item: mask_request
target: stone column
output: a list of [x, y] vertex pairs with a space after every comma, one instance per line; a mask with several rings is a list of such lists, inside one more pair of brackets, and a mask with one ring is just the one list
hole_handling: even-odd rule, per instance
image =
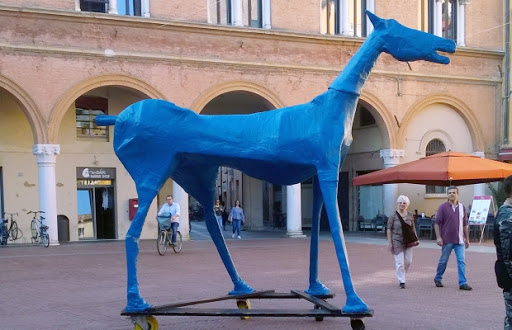
[[[366, 9], [373, 13], [375, 13], [375, 0], [366, 0]], [[373, 30], [373, 25], [369, 19], [367, 17], [366, 22], [367, 36], [371, 35], [370, 34]]]
[[340, 21], [341, 19], [340, 26], [340, 30], [342, 35], [351, 36], [353, 35], [353, 31], [350, 27], [348, 16], [348, 0], [341, 0], [341, 8]]
[[262, 27], [265, 29], [271, 29], [271, 1], [269, 0], [262, 0]]
[[243, 26], [243, 12], [242, 1], [240, 0], [231, 0], [231, 8], [232, 14], [231, 12], [232, 25], [235, 26]]
[[[474, 196], [484, 196], [485, 194], [486, 184], [484, 183], [480, 183], [478, 184], [474, 184], [473, 186], [474, 192]], [[484, 152], [480, 151], [477, 151], [472, 153], [472, 154], [481, 158], [485, 158], [485, 156]]]
[[464, 0], [459, 0], [458, 10], [457, 15], [457, 45], [460, 46], [465, 46], [465, 11], [466, 1]]
[[48, 231], [51, 245], [58, 245], [58, 231], [57, 216], [56, 193], [56, 179], [55, 175], [56, 155], [60, 153], [60, 145], [54, 144], [35, 144], [33, 147], [33, 153], [36, 157], [38, 168], [39, 210], [44, 211], [42, 215], [45, 219], [44, 223], [49, 227]]
[[111, 14], [118, 14], [117, 7], [117, 0], [109, 0], [109, 6], [108, 13]]
[[175, 202], [179, 204], [180, 208], [180, 215], [179, 220], [180, 222], [179, 229], [182, 235], [183, 240], [190, 240], [189, 230], [190, 226], [190, 222], [188, 210], [189, 209], [188, 200], [188, 195], [183, 189], [183, 188], [173, 181], [173, 197]]
[[434, 24], [434, 35], [442, 37], [442, 0], [437, 0], [435, 1], [434, 14], [434, 20], [433, 18]]
[[302, 231], [302, 226], [301, 203], [301, 183], [293, 185], [287, 186], [286, 190], [287, 206], [286, 208], [287, 212], [287, 218], [286, 223], [287, 231], [286, 235], [289, 237], [305, 237]]
[[150, 17], [150, 5], [149, 0], [142, 0], [141, 3], [142, 18], [143, 17]]
[[[395, 205], [397, 194], [398, 189], [397, 184], [383, 184], [383, 213], [388, 216], [396, 210]], [[384, 161], [384, 168], [389, 168], [398, 165], [400, 162], [400, 158], [404, 157], [404, 150], [396, 149], [381, 149], [380, 154]]]

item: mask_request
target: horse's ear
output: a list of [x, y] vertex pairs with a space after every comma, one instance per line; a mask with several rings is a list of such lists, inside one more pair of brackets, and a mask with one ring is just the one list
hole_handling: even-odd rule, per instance
[[378, 24], [383, 20], [368, 10], [366, 10], [366, 14], [367, 14], [374, 27], [375, 28], [376, 28]]

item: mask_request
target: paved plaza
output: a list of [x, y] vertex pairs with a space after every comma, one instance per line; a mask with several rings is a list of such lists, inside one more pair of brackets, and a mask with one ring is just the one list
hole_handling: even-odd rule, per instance
[[[126, 303], [126, 276], [124, 241], [73, 243], [45, 248], [38, 246], [8, 246], [0, 248], [0, 329], [134, 329], [129, 318], [119, 315]], [[373, 317], [365, 319], [367, 329], [503, 329], [504, 306], [501, 290], [496, 286], [493, 271], [495, 252], [489, 241], [481, 245], [474, 243], [466, 253], [468, 283], [474, 288], [471, 292], [458, 290], [455, 258], [452, 254], [444, 280], [445, 288], [435, 288], [433, 279], [440, 252], [434, 241], [424, 240], [414, 251], [413, 264], [407, 277], [407, 289], [401, 291], [394, 276], [394, 260], [386, 250], [384, 233], [364, 235], [347, 235], [347, 246], [352, 276], [357, 293], [375, 312]], [[222, 296], [232, 289], [232, 284], [202, 223], [193, 222], [192, 241], [185, 242], [181, 253], [175, 254], [171, 251], [160, 257], [156, 250], [156, 241], [150, 240], [141, 241], [138, 263], [140, 289], [146, 300], [154, 305]], [[244, 280], [256, 290], [274, 289], [278, 292], [307, 289], [309, 254], [309, 238], [287, 238], [277, 231], [251, 233], [243, 232], [241, 240], [231, 238], [229, 231], [225, 231], [226, 240], [237, 269]], [[285, 318], [255, 317], [245, 321], [235, 317], [206, 317], [158, 316], [158, 321], [162, 329], [351, 329], [348, 318], [325, 318], [323, 322], [317, 322], [312, 318]], [[321, 281], [336, 294], [330, 303], [342, 307], [346, 301], [339, 269], [330, 236], [323, 234], [320, 242], [319, 275]], [[312, 304], [301, 300], [251, 300], [253, 308], [312, 308]], [[234, 308], [234, 301], [229, 300], [202, 306]]]

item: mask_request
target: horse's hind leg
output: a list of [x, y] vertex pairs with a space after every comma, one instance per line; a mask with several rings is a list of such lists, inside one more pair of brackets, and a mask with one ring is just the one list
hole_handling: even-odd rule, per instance
[[[254, 290], [242, 280], [236, 270], [222, 234], [221, 230], [213, 210], [213, 205], [215, 198], [215, 180], [217, 173], [217, 168], [203, 170], [200, 177], [195, 175], [194, 180], [194, 187], [188, 191], [203, 205], [204, 210], [205, 222], [207, 229], [210, 234], [219, 254], [234, 285], [234, 289], [228, 293], [230, 294], [241, 294], [253, 292]], [[199, 189], [195, 189], [195, 187], [199, 187]]]
[[354, 289], [349, 269], [346, 247], [343, 238], [343, 229], [342, 229], [337, 200], [338, 170], [333, 171], [319, 171], [319, 183], [325, 204], [332, 236], [342, 276], [342, 278], [347, 298], [346, 304], [343, 308], [343, 312], [363, 312], [368, 310], [367, 305], [359, 298]]
[[144, 224], [150, 204], [156, 195], [157, 190], [146, 190], [138, 189], [139, 207], [127, 233], [125, 240], [125, 245], [127, 265], [127, 302], [126, 311], [140, 311], [145, 310], [151, 306], [141, 297], [138, 284], [137, 273], [137, 258], [139, 251], [139, 240], [142, 228]]
[[330, 290], [321, 283], [318, 278], [318, 266], [319, 244], [319, 223], [323, 201], [322, 195], [319, 187], [318, 178], [314, 176], [313, 181], [313, 203], [312, 226], [311, 231], [310, 254], [309, 281], [309, 288], [305, 292], [312, 295], [330, 294]]

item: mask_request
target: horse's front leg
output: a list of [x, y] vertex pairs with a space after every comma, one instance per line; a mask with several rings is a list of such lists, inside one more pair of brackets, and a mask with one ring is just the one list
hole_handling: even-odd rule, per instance
[[354, 289], [350, 273], [346, 248], [343, 238], [343, 232], [337, 201], [338, 171], [337, 169], [333, 171], [329, 171], [319, 172], [319, 183], [325, 204], [332, 236], [342, 276], [342, 278], [347, 298], [346, 304], [343, 308], [343, 312], [364, 312], [368, 310], [368, 306], [359, 298]]
[[139, 251], [139, 239], [147, 214], [150, 205], [155, 195], [144, 195], [139, 192], [139, 207], [127, 233], [125, 240], [125, 245], [127, 265], [127, 302], [126, 311], [142, 311], [152, 306], [141, 297], [138, 284], [137, 273], [137, 259]]
[[227, 247], [224, 239], [218, 222], [213, 211], [213, 205], [205, 204], [205, 220], [206, 226], [216, 247], [219, 254], [234, 285], [234, 289], [228, 293], [231, 295], [250, 293], [255, 290], [252, 288], [243, 281], [236, 270], [234, 264]]
[[312, 295], [330, 294], [330, 290], [321, 283], [318, 278], [318, 267], [319, 245], [319, 232], [321, 211], [323, 204], [323, 198], [319, 186], [317, 176], [313, 180], [313, 203], [312, 226], [311, 231], [310, 254], [309, 281], [309, 288], [305, 292]]

